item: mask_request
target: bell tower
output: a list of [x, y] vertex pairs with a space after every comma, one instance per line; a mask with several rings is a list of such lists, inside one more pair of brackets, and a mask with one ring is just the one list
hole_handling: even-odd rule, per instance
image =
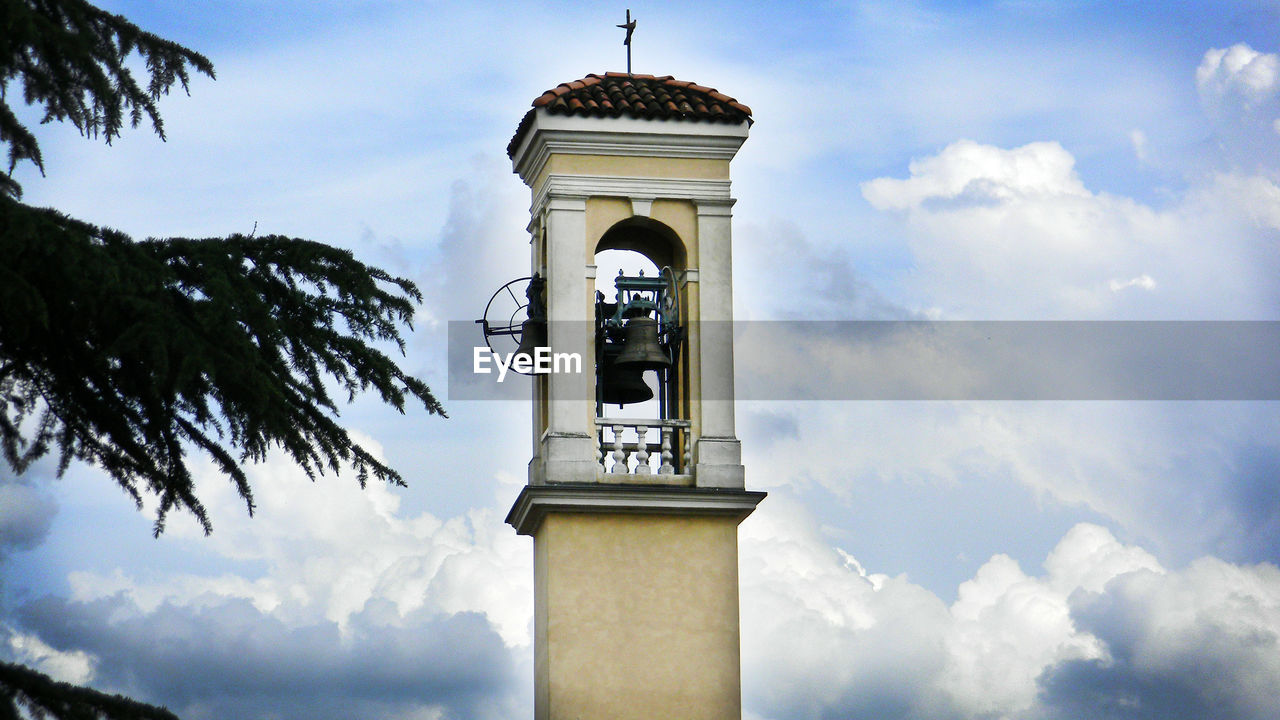
[[[734, 428], [732, 317], [730, 162], [749, 134], [750, 108], [711, 88], [650, 74], [606, 73], [559, 85], [536, 98], [507, 149], [515, 171], [532, 190], [529, 319], [520, 325], [520, 353], [531, 354], [544, 341], [552, 353], [579, 355], [582, 371], [535, 374], [533, 393], [533, 452], [528, 481], [506, 519], [518, 533], [533, 536], [535, 559], [535, 716], [540, 720], [666, 718], [741, 718], [737, 526], [766, 495], [745, 489], [740, 443]], [[608, 250], [635, 250], [659, 270], [597, 279], [596, 254]], [[595, 290], [612, 282], [613, 297]]]

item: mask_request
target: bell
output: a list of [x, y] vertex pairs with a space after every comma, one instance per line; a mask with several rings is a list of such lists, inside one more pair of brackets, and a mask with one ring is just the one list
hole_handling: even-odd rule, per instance
[[657, 370], [671, 367], [671, 362], [659, 343], [657, 321], [649, 317], [637, 317], [629, 320], [624, 327], [623, 350], [614, 362], [615, 366], [644, 370]]
[[654, 395], [652, 390], [644, 381], [643, 376], [644, 370], [633, 367], [620, 366], [615, 362], [605, 366], [603, 373], [601, 399], [604, 404], [610, 404], [623, 405], [642, 402], [652, 399]]
[[650, 310], [640, 303], [630, 303], [625, 306], [622, 314], [624, 319], [630, 320], [639, 317], [647, 316]]
[[526, 319], [522, 325], [520, 342], [512, 357], [513, 362], [520, 357], [527, 357], [530, 367], [534, 367], [536, 347], [548, 347], [546, 325], [544, 321], [531, 319]]

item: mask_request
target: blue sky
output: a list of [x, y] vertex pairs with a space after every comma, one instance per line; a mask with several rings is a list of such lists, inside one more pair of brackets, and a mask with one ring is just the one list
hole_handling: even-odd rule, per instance
[[[756, 123], [733, 167], [736, 314], [739, 319], [1150, 320], [1279, 320], [1280, 289], [1280, 6], [1274, 3], [870, 2], [803, 5], [636, 3], [635, 70], [710, 84], [752, 106]], [[750, 402], [737, 406], [749, 485], [771, 496], [740, 530], [744, 714], [753, 720], [828, 718], [1272, 718], [1280, 707], [1280, 408], [1268, 402]], [[211, 467], [200, 474], [215, 534], [176, 517], [160, 540], [150, 538], [151, 518], [95, 469], [75, 465], [59, 480], [47, 462], [18, 478], [0, 473], [0, 653], [60, 677], [168, 705], [185, 718], [250, 717], [497, 718], [531, 713], [531, 544], [502, 523], [528, 461], [528, 409], [515, 403], [450, 402], [448, 421], [359, 399], [341, 418], [405, 474], [409, 488], [358, 487], [353, 478], [325, 476], [313, 485], [280, 457], [250, 470], [261, 510], [253, 519]], [[425, 293], [405, 363], [444, 396], [446, 322], [477, 318], [490, 292], [526, 270], [528, 191], [511, 172], [504, 147], [533, 98], [557, 83], [624, 67], [620, 4], [261, 3], [169, 4], [121, 2], [106, 7], [211, 57], [219, 75], [163, 102], [167, 143], [140, 128], [107, 147], [56, 124], [39, 129], [48, 177], [20, 168], [26, 200], [143, 237], [276, 233], [327, 241], [417, 282]]]

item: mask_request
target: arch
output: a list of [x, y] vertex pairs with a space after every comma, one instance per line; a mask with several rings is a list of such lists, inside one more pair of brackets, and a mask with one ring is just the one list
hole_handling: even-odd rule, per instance
[[664, 223], [643, 216], [634, 216], [615, 223], [598, 240], [594, 251], [595, 255], [606, 250], [629, 250], [637, 252], [646, 257], [658, 267], [669, 266], [678, 272], [687, 268], [687, 253], [685, 244], [676, 232]]

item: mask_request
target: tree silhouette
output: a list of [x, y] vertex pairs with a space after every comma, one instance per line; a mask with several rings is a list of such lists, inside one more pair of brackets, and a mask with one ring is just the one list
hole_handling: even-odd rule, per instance
[[112, 720], [178, 720], [176, 715], [164, 708], [148, 705], [117, 695], [112, 695], [54, 680], [43, 674], [24, 667], [7, 663], [0, 663], [0, 720], [18, 720], [24, 717], [31, 717], [40, 720], [50, 717], [55, 718], [94, 720], [105, 718]]
[[[195, 492], [186, 452], [191, 446], [206, 452], [235, 485], [252, 514], [252, 493], [241, 463], [261, 460], [272, 447], [282, 448], [311, 475], [351, 464], [362, 486], [369, 476], [402, 485], [401, 476], [352, 440], [335, 419], [337, 406], [325, 384], [334, 381], [349, 397], [369, 388], [402, 413], [407, 397], [417, 398], [430, 413], [445, 414], [427, 386], [405, 372], [375, 345], [391, 342], [404, 354], [400, 325], [408, 325], [420, 294], [412, 282], [358, 262], [349, 252], [305, 240], [280, 236], [132, 241], [125, 234], [17, 202], [21, 187], [10, 177], [18, 161], [31, 161], [43, 170], [38, 143], [0, 94], [0, 138], [9, 145], [10, 168], [0, 198], [0, 378], [0, 452], [18, 473], [57, 445], [62, 473], [73, 458], [99, 465], [141, 506], [142, 495], [152, 493], [160, 500], [154, 531], [159, 534], [171, 509], [189, 510], [209, 533], [210, 521]], [[214, 77], [213, 65], [203, 56], [80, 0], [7, 0], [0, 5], [0, 89], [22, 83], [24, 101], [44, 107], [44, 121], [66, 120], [87, 136], [110, 140], [146, 118], [163, 138], [163, 127], [156, 102], [176, 84], [187, 90], [190, 70]], [[142, 87], [127, 64], [134, 52], [143, 59], [148, 76]]]
[[[362, 486], [369, 477], [403, 485], [401, 476], [352, 440], [337, 420], [333, 386], [348, 396], [370, 389], [400, 412], [411, 398], [435, 415], [445, 413], [426, 385], [406, 373], [377, 345], [393, 345], [404, 355], [400, 326], [408, 326], [420, 294], [412, 282], [358, 262], [349, 252], [305, 240], [279, 236], [134, 241], [122, 233], [19, 202], [21, 188], [11, 175], [21, 161], [44, 169], [37, 139], [10, 108], [8, 93], [21, 85], [23, 101], [44, 109], [43, 122], [68, 121], [86, 137], [110, 140], [147, 120], [162, 139], [165, 133], [156, 102], [176, 85], [187, 91], [191, 71], [214, 78], [213, 64], [199, 54], [80, 0], [0, 0], [0, 140], [8, 146], [9, 173], [0, 175], [0, 454], [16, 473], [57, 447], [60, 473], [75, 459], [99, 466], [140, 504], [147, 493], [160, 499], [153, 532], [159, 535], [171, 510], [188, 511], [210, 532], [210, 520], [196, 493], [187, 454], [192, 447], [208, 455], [235, 486], [252, 515], [254, 497], [241, 463], [262, 460], [273, 447], [285, 450], [310, 476], [350, 464]], [[167, 711], [59, 683], [25, 667], [0, 665], [0, 718], [21, 716], [19, 706], [35, 717], [96, 718], [173, 718]], [[137, 56], [146, 70], [142, 83], [133, 75]]]

